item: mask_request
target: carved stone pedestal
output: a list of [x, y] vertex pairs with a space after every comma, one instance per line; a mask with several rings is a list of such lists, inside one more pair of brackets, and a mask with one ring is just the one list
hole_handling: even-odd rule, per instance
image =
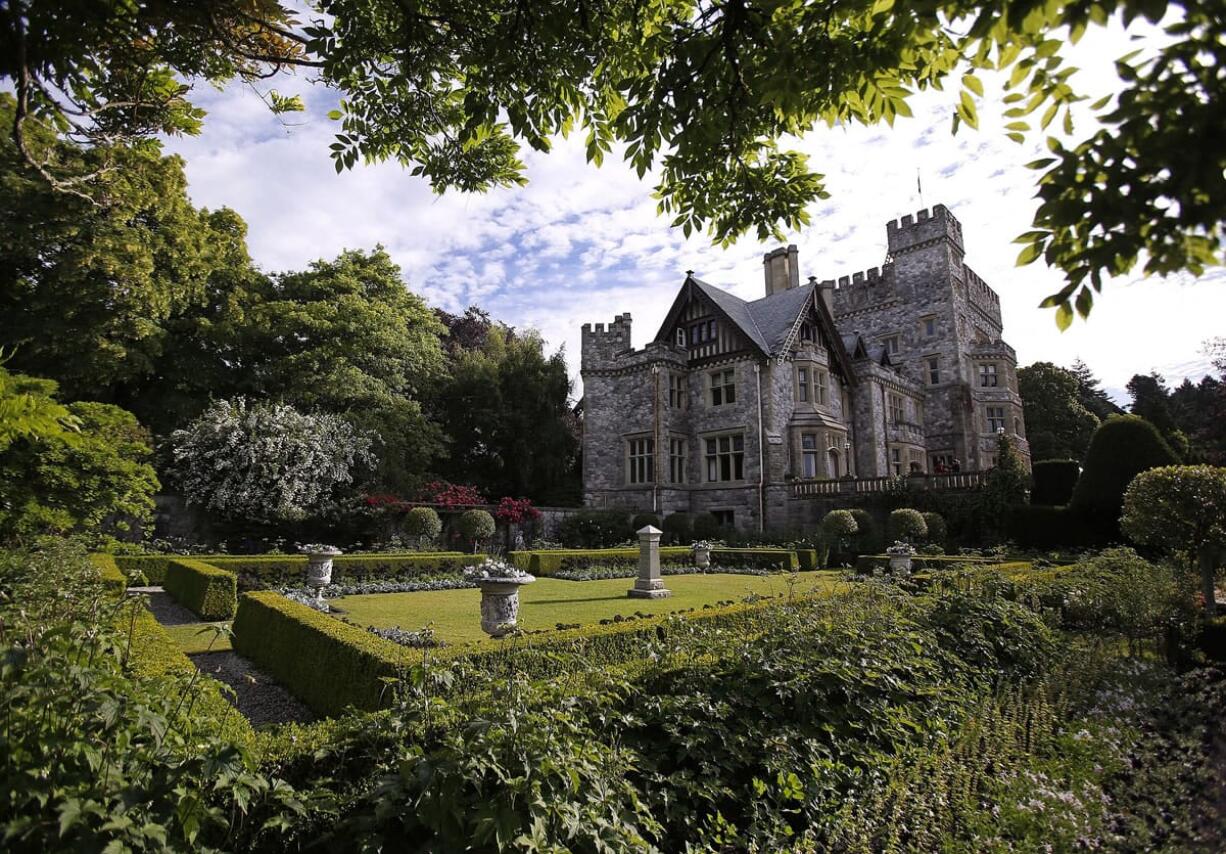
[[664, 587], [660, 569], [659, 546], [662, 531], [649, 525], [637, 532], [640, 542], [639, 573], [634, 586], [628, 592], [628, 596], [632, 598], [659, 599], [671, 596], [671, 591]]

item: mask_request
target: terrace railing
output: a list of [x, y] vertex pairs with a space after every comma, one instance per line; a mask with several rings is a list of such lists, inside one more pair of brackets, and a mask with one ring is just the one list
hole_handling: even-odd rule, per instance
[[818, 498], [831, 496], [908, 491], [959, 491], [980, 489], [985, 482], [986, 472], [976, 471], [963, 473], [921, 474], [867, 478], [820, 479], [799, 479], [791, 482], [792, 498]]

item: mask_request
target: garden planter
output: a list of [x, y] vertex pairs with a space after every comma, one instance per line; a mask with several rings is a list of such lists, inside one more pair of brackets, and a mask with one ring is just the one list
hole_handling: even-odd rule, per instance
[[316, 600], [323, 602], [322, 590], [330, 584], [333, 567], [333, 559], [342, 554], [341, 550], [330, 546], [322, 546], [318, 547], [305, 547], [308, 560], [306, 584], [315, 590]]
[[695, 546], [693, 550], [694, 560], [695, 566], [705, 569], [710, 567], [710, 548], [702, 546]]
[[494, 638], [500, 638], [516, 629], [519, 607], [519, 588], [536, 580], [531, 574], [517, 577], [486, 577], [473, 579], [481, 591], [481, 629]]

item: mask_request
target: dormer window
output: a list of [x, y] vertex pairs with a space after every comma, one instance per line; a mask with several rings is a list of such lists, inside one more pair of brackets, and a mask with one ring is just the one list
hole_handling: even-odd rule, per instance
[[675, 336], [676, 346], [685, 348], [686, 344], [686, 332], [684, 328], [677, 328]]

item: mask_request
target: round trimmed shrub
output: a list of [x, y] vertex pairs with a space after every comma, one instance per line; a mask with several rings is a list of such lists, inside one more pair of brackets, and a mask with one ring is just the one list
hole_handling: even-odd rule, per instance
[[443, 526], [441, 519], [436, 511], [429, 507], [414, 507], [408, 511], [405, 518], [404, 527], [406, 535], [418, 538], [420, 546], [435, 540], [441, 534]]
[[899, 508], [891, 512], [888, 519], [887, 528], [890, 539], [911, 542], [923, 540], [928, 535], [928, 528], [923, 516], [919, 511], [909, 508]]
[[662, 530], [660, 516], [653, 513], [640, 513], [632, 517], [631, 524], [632, 531], [636, 533], [644, 527], [649, 525]]
[[860, 553], [872, 553], [878, 550], [876, 541], [878, 536], [878, 527], [874, 518], [870, 512], [862, 508], [855, 508], [850, 511], [857, 524], [858, 533], [855, 538], [854, 549]]
[[457, 522], [457, 531], [468, 541], [472, 543], [475, 552], [480, 544], [493, 536], [496, 530], [495, 520], [491, 514], [484, 510], [472, 509], [461, 514]]
[[926, 538], [931, 545], [944, 546], [947, 536], [947, 527], [944, 519], [939, 513], [933, 512], [922, 512], [923, 520], [927, 528]]
[[1119, 521], [1125, 491], [1137, 475], [1149, 469], [1177, 465], [1180, 461], [1152, 423], [1134, 414], [1108, 417], [1094, 433], [1086, 456], [1084, 469], [1076, 485], [1070, 504], [1093, 528], [1100, 538], [1109, 540], [1119, 536]]
[[717, 519], [712, 513], [705, 512], [697, 514], [693, 517], [693, 525], [692, 532], [695, 540], [707, 540], [716, 538], [720, 533], [721, 527]]
[[851, 511], [843, 509], [838, 509], [828, 512], [821, 521], [821, 529], [823, 534], [834, 539], [849, 537], [857, 533], [859, 529], [856, 518]]
[[665, 534], [664, 540], [671, 544], [687, 544], [693, 541], [693, 517], [687, 512], [675, 512], [665, 517], [661, 527]]

